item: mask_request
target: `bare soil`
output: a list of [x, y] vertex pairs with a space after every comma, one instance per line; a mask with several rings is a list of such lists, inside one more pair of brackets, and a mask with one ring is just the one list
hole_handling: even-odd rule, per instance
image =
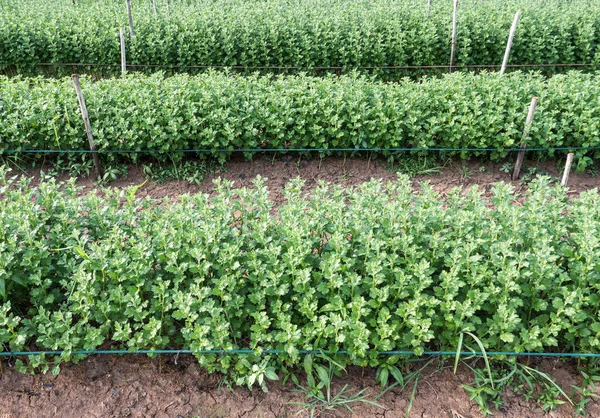
[[[343, 186], [354, 186], [372, 179], [379, 179], [385, 181], [395, 181], [398, 171], [389, 167], [384, 161], [353, 158], [332, 157], [323, 159], [301, 159], [297, 157], [284, 157], [276, 160], [259, 156], [250, 161], [235, 157], [221, 169], [206, 176], [200, 184], [193, 184], [186, 181], [169, 181], [162, 183], [149, 180], [137, 192], [137, 197], [176, 198], [180, 195], [188, 193], [192, 194], [200, 192], [211, 194], [214, 188], [213, 180], [220, 177], [233, 182], [236, 187], [251, 186], [254, 179], [259, 175], [267, 179], [266, 184], [270, 191], [270, 196], [276, 205], [284, 200], [281, 191], [287, 182], [297, 177], [301, 178], [305, 181], [307, 191], [316, 187], [320, 181]], [[472, 161], [450, 161], [441, 166], [439, 174], [413, 176], [412, 181], [416, 190], [421, 182], [428, 182], [443, 197], [452, 189], [460, 187], [466, 190], [476, 185], [488, 192], [494, 183], [505, 182], [513, 185], [517, 194], [527, 189], [528, 167], [535, 167], [539, 173], [550, 175], [558, 184], [562, 176], [555, 162], [528, 162], [522, 171], [521, 180], [511, 181], [511, 175], [500, 171], [502, 163], [496, 163]], [[589, 172], [575, 173], [573, 169], [568, 180], [569, 196], [576, 196], [581, 192], [600, 187], [600, 175], [592, 176]], [[140, 165], [130, 165], [126, 176], [108, 184], [108, 187], [122, 188], [143, 183], [147, 179]], [[93, 177], [77, 179], [78, 185], [85, 187], [83, 194], [98, 188]], [[28, 170], [23, 174], [33, 177], [35, 185], [40, 180], [40, 168]], [[59, 179], [66, 180], [70, 176], [63, 174]]]
[[[91, 356], [79, 363], [63, 365], [59, 376], [19, 374], [7, 361], [2, 362], [0, 378], [0, 418], [35, 417], [169, 417], [175, 418], [260, 417], [308, 417], [308, 412], [300, 412], [302, 407], [291, 402], [307, 402], [306, 397], [291, 383], [269, 382], [269, 393], [241, 388], [228, 389], [219, 376], [207, 374], [198, 368], [192, 356], [163, 356], [159, 359], [131, 356]], [[171, 181], [161, 184], [149, 180], [138, 192], [138, 197], [175, 198], [185, 193], [213, 192], [213, 179], [222, 177], [234, 182], [234, 186], [248, 186], [257, 175], [266, 177], [272, 200], [277, 204], [283, 201], [281, 189], [291, 179], [299, 176], [304, 179], [308, 190], [315, 187], [320, 180], [345, 186], [356, 185], [374, 178], [393, 181], [397, 175], [378, 161], [336, 158], [305, 160], [294, 158], [274, 160], [260, 157], [250, 161], [232, 159], [225, 171], [210, 174], [198, 186], [184, 181]], [[409, 417], [471, 418], [483, 416], [477, 405], [460, 385], [469, 383], [474, 379], [467, 367], [460, 367], [456, 376], [448, 365], [435, 364], [428, 367], [423, 371], [415, 392]], [[448, 163], [438, 175], [413, 177], [414, 187], [427, 180], [442, 196], [455, 187], [469, 188], [476, 184], [488, 193], [492, 183], [503, 181], [513, 184], [519, 193], [526, 189], [526, 182], [509, 180], [511, 176], [500, 171], [501, 164], [470, 162]], [[411, 383], [403, 390], [396, 387], [377, 400], [381, 407], [359, 403], [351, 405], [357, 417], [406, 417], [413, 387]], [[493, 414], [497, 417], [545, 417], [564, 418], [574, 416], [574, 408], [566, 402], [555, 411], [543, 412], [540, 406], [508, 391], [502, 407]], [[382, 391], [375, 381], [374, 370], [351, 369], [348, 374], [336, 380], [333, 390], [340, 391], [345, 384], [354, 393], [366, 388], [371, 401]], [[580, 377], [573, 363], [546, 359], [533, 364], [539, 369], [550, 373], [569, 395], [573, 384], [580, 384]], [[569, 195], [576, 196], [583, 191], [600, 187], [600, 177], [572, 173], [569, 180]], [[109, 187], [124, 187], [141, 184], [146, 179], [140, 166], [130, 166], [127, 177], [111, 183]], [[541, 163], [538, 170], [556, 177], [561, 176], [554, 163]], [[587, 405], [587, 416], [600, 417], [600, 403], [594, 400]], [[322, 412], [319, 417], [341, 417], [352, 416], [347, 409]], [[91, 178], [77, 180], [86, 193], [98, 187]], [[25, 172], [37, 183], [41, 175], [38, 169]]]
[[[0, 378], [0, 418], [51, 417], [112, 417], [161, 417], [184, 418], [253, 417], [260, 418], [309, 417], [309, 413], [293, 402], [305, 403], [307, 399], [292, 383], [268, 382], [269, 392], [265, 394], [261, 389], [227, 388], [217, 375], [208, 375], [199, 369], [193, 356], [163, 356], [159, 359], [151, 359], [145, 356], [115, 356], [102, 355], [90, 357], [77, 364], [65, 364], [58, 376], [20, 374], [5, 363]], [[453, 374], [451, 364], [429, 365], [422, 373], [417, 385], [409, 416], [428, 418], [470, 418], [483, 417], [478, 407], [460, 385], [472, 382], [472, 375], [466, 367], [459, 367], [457, 374]], [[393, 388], [376, 400], [380, 407], [362, 403], [350, 404], [356, 416], [387, 418], [406, 416], [413, 388], [412, 382], [405, 389]], [[574, 409], [569, 404], [561, 405], [556, 411], [543, 412], [540, 406], [510, 392], [506, 392], [503, 397], [504, 403], [493, 415], [497, 417], [514, 418], [522, 417], [537, 418], [542, 417], [565, 418], [574, 416]], [[368, 399], [373, 400], [381, 393], [381, 388], [375, 382], [373, 370], [354, 368], [346, 375], [335, 380], [333, 394], [339, 392], [346, 384], [351, 394], [367, 388]], [[574, 365], [553, 360], [541, 360], [535, 366], [556, 378], [569, 394], [571, 385], [580, 383]], [[318, 417], [348, 417], [353, 415], [343, 407], [332, 411], [323, 411]], [[600, 403], [593, 401], [587, 407], [588, 417], [600, 417]]]

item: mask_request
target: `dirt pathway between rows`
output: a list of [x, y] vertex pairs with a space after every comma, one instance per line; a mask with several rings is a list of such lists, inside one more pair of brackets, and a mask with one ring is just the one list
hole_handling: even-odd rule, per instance
[[[174, 198], [185, 193], [212, 193], [214, 187], [213, 180], [220, 177], [234, 182], [234, 187], [252, 186], [252, 182], [258, 175], [268, 179], [265, 184], [269, 188], [271, 199], [277, 204], [284, 200], [281, 190], [289, 180], [299, 177], [305, 180], [307, 190], [316, 187], [319, 181], [346, 186], [354, 186], [373, 179], [379, 179], [383, 181], [394, 181], [397, 177], [397, 172], [379, 160], [330, 157], [322, 160], [316, 159], [305, 160], [294, 157], [281, 158], [276, 160], [258, 156], [250, 162], [238, 157], [233, 159], [223, 167], [223, 171], [218, 170], [206, 176], [200, 184], [192, 184], [186, 181], [168, 181], [162, 184], [149, 180], [137, 192], [137, 197]], [[451, 161], [440, 164], [439, 174], [429, 175], [417, 175], [411, 179], [416, 190], [420, 187], [418, 183], [427, 181], [442, 197], [453, 188], [461, 187], [467, 190], [475, 184], [488, 192], [493, 183], [504, 181], [513, 185], [517, 193], [526, 191], [526, 181], [511, 181], [510, 175], [501, 171], [502, 163], [495, 163], [471, 161]], [[576, 196], [580, 192], [600, 187], [600, 176], [593, 176], [588, 172], [578, 174], [573, 171], [569, 179], [569, 196]], [[122, 188], [143, 183], [147, 179], [140, 165], [129, 165], [127, 176], [107, 184], [110, 187]], [[562, 174], [558, 169], [555, 162], [536, 163], [530, 162], [522, 171], [524, 179], [534, 177], [528, 173], [528, 167], [542, 174], [549, 174], [558, 183]], [[79, 179], [78, 184], [85, 187], [84, 193], [97, 188], [92, 177]], [[25, 174], [34, 178], [34, 186], [39, 180], [39, 169], [25, 171]], [[59, 176], [59, 180], [68, 180], [68, 175]], [[20, 174], [17, 170], [13, 174]]]
[[[280, 382], [270, 382], [268, 394], [257, 388], [251, 391], [245, 388], [228, 389], [217, 375], [208, 375], [199, 369], [194, 358], [188, 355], [175, 356], [165, 355], [159, 360], [140, 355], [118, 356], [101, 355], [90, 357], [77, 364], [64, 364], [60, 374], [55, 377], [50, 374], [33, 376], [21, 374], [4, 362], [0, 380], [0, 418], [51, 417], [108, 417], [112, 418], [133, 417], [209, 418], [228, 417], [268, 418], [309, 417], [308, 412], [298, 412], [303, 408], [291, 402], [307, 402], [305, 398], [290, 381], [283, 387]], [[458, 373], [454, 376], [450, 361], [445, 364], [432, 364], [423, 371], [417, 386], [410, 417], [437, 418], [471, 418], [482, 417], [477, 405], [470, 400], [461, 385], [473, 382], [472, 373], [465, 367], [460, 367]], [[413, 386], [412, 382], [403, 390], [393, 388], [376, 401], [381, 407], [357, 403], [351, 405], [357, 417], [405, 417]], [[545, 412], [536, 404], [509, 392], [504, 394], [504, 404], [493, 416], [506, 418], [573, 417], [574, 411], [570, 404], [562, 405], [555, 411]], [[371, 400], [381, 393], [381, 388], [375, 383], [373, 370], [354, 368], [334, 382], [334, 394], [347, 384], [351, 394], [366, 388]], [[573, 364], [552, 360], [543, 360], [535, 366], [554, 377], [569, 394], [571, 385], [580, 383]], [[342, 408], [324, 413], [319, 417], [351, 417], [350, 412]], [[593, 400], [587, 407], [588, 417], [600, 417], [600, 404]]]

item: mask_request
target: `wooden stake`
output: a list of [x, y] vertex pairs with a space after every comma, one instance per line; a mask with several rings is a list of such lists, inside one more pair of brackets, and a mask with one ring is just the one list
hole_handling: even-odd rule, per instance
[[[72, 77], [75, 87], [79, 104], [81, 111], [83, 120], [91, 151], [97, 151], [95, 146], [88, 115], [83, 95], [80, 84], [79, 77], [77, 74], [73, 74]], [[92, 153], [94, 163], [98, 176], [101, 176], [101, 171], [98, 154], [95, 152]]]
[[520, 172], [521, 167], [524, 160], [526, 145], [526, 139], [529, 133], [530, 128], [533, 121], [534, 115], [538, 100], [538, 97], [532, 97], [532, 99], [528, 113], [522, 137], [521, 146], [520, 148], [522, 149], [519, 153], [515, 165], [512, 180], [516, 180], [519, 178]]
[[134, 30], [133, 21], [132, 17], [130, 0], [126, 0], [126, 5], [128, 16], [130, 32], [130, 36], [132, 37], [135, 35]]
[[502, 65], [500, 73], [501, 75], [504, 74], [508, 63], [510, 52], [512, 45], [517, 26], [521, 11], [518, 11], [515, 15], [510, 31], [508, 40]]
[[122, 75], [125, 75], [127, 71], [126, 66], [126, 50], [124, 34], [124, 29], [120, 28], [119, 34], [120, 38], [121, 52], [121, 61]]
[[451, 49], [450, 66], [449, 71], [451, 74], [453, 65], [455, 53], [456, 39], [457, 14], [457, 11], [459, 0], [454, 0], [454, 8], [453, 15], [452, 32]]
[[568, 182], [570, 172], [573, 161], [574, 155], [573, 153], [568, 153], [566, 163], [563, 174], [563, 176], [560, 184], [566, 187]]

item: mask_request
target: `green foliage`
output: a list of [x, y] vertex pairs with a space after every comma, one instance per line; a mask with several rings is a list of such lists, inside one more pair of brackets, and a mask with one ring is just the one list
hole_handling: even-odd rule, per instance
[[[334, 360], [344, 367], [349, 364], [376, 367], [388, 365], [389, 374], [399, 380], [387, 359], [376, 355], [376, 351], [407, 349], [419, 354], [428, 349], [454, 350], [461, 333], [472, 333], [486, 350], [519, 352], [553, 350], [597, 352], [600, 345], [599, 295], [600, 263], [600, 196], [597, 191], [585, 192], [570, 201], [563, 187], [550, 187], [546, 178], [532, 181], [524, 199], [514, 195], [512, 186], [501, 183], [492, 188], [489, 202], [475, 186], [465, 193], [456, 188], [444, 201], [426, 184], [415, 194], [407, 176], [386, 184], [374, 181], [349, 189], [322, 184], [305, 197], [300, 179], [290, 182], [284, 190], [285, 201], [275, 211], [262, 178], [255, 181], [253, 188], [234, 189], [227, 181], [217, 181], [214, 195], [183, 195], [178, 202], [135, 198], [135, 188], [79, 196], [73, 181], [62, 185], [49, 178], [34, 189], [25, 178], [10, 178], [6, 170], [0, 170], [0, 325], [0, 342], [4, 350], [33, 347], [43, 350], [66, 350], [63, 355], [38, 364], [57, 365], [61, 361], [81, 359], [71, 351], [96, 349], [106, 342], [129, 350], [181, 347], [193, 350], [253, 349], [255, 353], [238, 355], [197, 354], [200, 364], [211, 372], [228, 373], [237, 384], [260, 384], [286, 369], [293, 370], [304, 360], [297, 350], [349, 351], [349, 355]], [[283, 350], [282, 356], [261, 356], [265, 349]]]
[[388, 159], [388, 165], [390, 170], [394, 170], [399, 173], [405, 174], [412, 178], [421, 175], [436, 175], [440, 173], [442, 166], [436, 156], [427, 154], [421, 155], [422, 154], [415, 155], [407, 153], [400, 153], [400, 156], [390, 156]]
[[469, 168], [464, 161], [463, 161], [461, 165], [458, 168], [459, 173], [462, 179], [467, 179], [471, 177], [471, 172]]
[[600, 399], [596, 385], [597, 382], [600, 382], [600, 369], [598, 366], [598, 361], [594, 359], [580, 366], [580, 372], [583, 378], [580, 386], [573, 386], [573, 392], [572, 397], [577, 395], [579, 399], [575, 406], [576, 416], [586, 416], [586, 406], [592, 399]]
[[[225, 73], [210, 73], [196, 76], [180, 75], [166, 78], [160, 74], [150, 76], [134, 75], [118, 79], [105, 79], [95, 82], [83, 77], [82, 86], [98, 150], [150, 150], [154, 157], [169, 161], [165, 153], [177, 150], [206, 150], [222, 161], [229, 154], [217, 150], [276, 148], [465, 148], [514, 148], [519, 146], [530, 99], [534, 94], [540, 98], [528, 143], [531, 148], [600, 146], [600, 76], [575, 72], [546, 79], [539, 75], [516, 73], [500, 76], [496, 74], [452, 74], [439, 79], [426, 78], [418, 82], [384, 83], [357, 76], [315, 78], [303, 75], [275, 79], [257, 76], [233, 77]], [[12, 78], [0, 77], [0, 152], [9, 149], [87, 149], [88, 145], [71, 79]], [[108, 162], [139, 159], [139, 153], [101, 155]], [[584, 156], [598, 159], [600, 152], [576, 151], [578, 166], [586, 163]], [[506, 156], [506, 152], [498, 151], [493, 153], [455, 152], [463, 157], [486, 155], [497, 158]], [[175, 153], [171, 158], [180, 160], [183, 154]]]
[[[484, 362], [484, 369], [475, 367], [466, 362], [467, 367], [472, 370], [475, 380], [470, 385], [462, 385], [469, 395], [471, 400], [475, 400], [484, 416], [493, 415], [490, 405], [497, 409], [503, 404], [502, 396], [505, 390], [510, 388], [524, 396], [527, 400], [534, 398], [542, 407], [543, 411], [553, 410], [559, 405], [564, 403], [561, 397], [573, 405], [573, 401], [549, 375], [539, 370], [517, 362], [514, 357], [509, 361], [503, 360], [491, 363], [483, 344], [477, 336], [469, 332], [459, 333], [459, 341], [457, 346], [454, 364], [454, 374], [456, 372], [463, 345], [475, 354], [476, 351], [464, 343], [464, 334], [470, 336], [475, 342]], [[585, 405], [590, 398], [590, 394], [584, 390], [588, 385], [584, 384], [581, 393], [580, 409], [584, 410]]]
[[515, 165], [513, 162], [505, 162], [498, 170], [506, 174], [510, 174], [513, 172]]
[[277, 380], [279, 379], [273, 366], [268, 366], [270, 358], [267, 357], [262, 360], [260, 364], [252, 364], [245, 358], [241, 358], [237, 363], [244, 367], [249, 371], [249, 376], [241, 376], [237, 381], [238, 386], [246, 384], [250, 390], [256, 382], [264, 392], [268, 392], [268, 389], [265, 378], [269, 380]]
[[48, 174], [57, 176], [61, 173], [65, 172], [74, 177], [88, 177], [94, 170], [93, 161], [89, 154], [59, 154], [56, 159], [52, 162], [52, 166], [48, 173]]
[[218, 169], [222, 171], [226, 168], [222, 165], [218, 166], [210, 162], [200, 162], [188, 160], [168, 163], [151, 163], [143, 166], [143, 171], [146, 176], [158, 183], [163, 183], [170, 180], [175, 180], [186, 181], [195, 184], [200, 184], [208, 174], [212, 173]]
[[[137, 65], [152, 64], [173, 67], [173, 71], [203, 71], [179, 66], [297, 66], [309, 69], [324, 66], [342, 67], [341, 71], [366, 66], [448, 65], [450, 52], [452, 1], [432, 2], [431, 14], [427, 16], [427, 2], [419, 0], [388, 1], [336, 0], [252, 0], [170, 0], [170, 16], [160, 3], [160, 12], [155, 17], [151, 2], [132, 0], [135, 37], [126, 36], [128, 63]], [[80, 0], [74, 5], [67, 1], [45, 0], [1, 0], [0, 5], [0, 70], [33, 74], [69, 74], [74, 71], [117, 75], [120, 71], [119, 28], [128, 26], [124, 3], [120, 0]], [[521, 9], [522, 15], [512, 48], [510, 64], [592, 64], [595, 69], [600, 63], [600, 6], [595, 0], [492, 0], [483, 2], [471, 1], [460, 2], [455, 65], [500, 65], [514, 12]], [[404, 76], [422, 75], [425, 71], [392, 69], [368, 71], [382, 78], [397, 80]], [[39, 63], [86, 63], [103, 65], [76, 67], [47, 67], [35, 66]], [[563, 71], [561, 67], [545, 68], [547, 74]], [[297, 72], [283, 69], [282, 73]]]
[[123, 165], [114, 165], [114, 164], [104, 168], [103, 169], [101, 180], [104, 182], [109, 182], [117, 180], [118, 178], [123, 177], [127, 175], [127, 166]]
[[[553, 410], [558, 406], [567, 402], [575, 406], [573, 401], [553, 378], [546, 373], [513, 360], [511, 361], [495, 361], [491, 369], [484, 369], [465, 363], [473, 372], [474, 380], [471, 384], [463, 385], [472, 400], [476, 401], [484, 416], [493, 415], [492, 407], [497, 410], [503, 405], [503, 392], [511, 390], [528, 400], [533, 400], [540, 405], [544, 411]], [[585, 406], [594, 396], [589, 391], [581, 390], [576, 409], [583, 413]]]
[[308, 387], [296, 383], [299, 392], [303, 393], [308, 400], [305, 402], [293, 402], [290, 404], [297, 404], [303, 407], [297, 414], [298, 415], [305, 411], [309, 412], [311, 418], [320, 416], [326, 411], [332, 411], [344, 407], [353, 417], [355, 414], [352, 407], [353, 404], [364, 403], [383, 409], [382, 406], [368, 398], [366, 392], [368, 388], [364, 388], [355, 393], [351, 393], [346, 383], [338, 392], [332, 387], [335, 376], [340, 376], [343, 371], [345, 371], [345, 367], [332, 359], [324, 355], [319, 356], [319, 359], [327, 364], [327, 368], [321, 364], [313, 363], [312, 359], [312, 355], [306, 355], [304, 362], [304, 368], [307, 378]]

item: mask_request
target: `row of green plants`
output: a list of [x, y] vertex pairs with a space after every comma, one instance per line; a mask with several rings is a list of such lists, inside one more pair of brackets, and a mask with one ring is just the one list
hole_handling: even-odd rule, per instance
[[[165, 1], [158, 0], [156, 15], [150, 1], [131, 0], [135, 35], [130, 38], [126, 10], [123, 0], [80, 0], [76, 2], [49, 0], [1, 0], [0, 5], [0, 70], [10, 73], [45, 74], [69, 74], [75, 69], [61, 66], [39, 67], [38, 63], [88, 63], [101, 65], [76, 69], [103, 74], [118, 74], [120, 70], [119, 27], [126, 29], [128, 63], [140, 65], [187, 66], [295, 66], [306, 68], [337, 66], [347, 69], [366, 66], [449, 65], [453, 2], [434, 0], [428, 13], [428, 0], [374, 1], [352, 0], [262, 0], [258, 1], [236, 0], [169, 1], [169, 11]], [[600, 5], [595, 0], [576, 0], [567, 2], [556, 0], [462, 0], [459, 7], [457, 47], [455, 65], [501, 65], [512, 17], [520, 9], [522, 14], [511, 55], [511, 64], [590, 64], [596, 69], [600, 63]], [[399, 69], [370, 71], [385, 79], [392, 80], [425, 73]], [[176, 67], [172, 71], [194, 72], [200, 69]], [[562, 72], [564, 68], [551, 66], [546, 73]]]
[[[462, 156], [483, 155], [499, 158], [507, 155], [502, 149], [519, 147], [531, 96], [539, 96], [539, 101], [527, 146], [535, 148], [600, 147], [600, 79], [598, 75], [572, 72], [547, 79], [540, 75], [517, 72], [501, 76], [496, 73], [469, 74], [459, 73], [416, 81], [405, 80], [391, 84], [357, 75], [318, 77], [302, 75], [278, 78], [259, 76], [236, 76], [222, 71], [193, 76], [136, 75], [95, 81], [89, 78], [82, 78], [82, 86], [97, 150], [152, 151], [156, 157], [178, 150], [204, 150], [222, 160], [226, 159], [231, 151], [242, 149], [300, 149], [431, 148], [493, 148], [501, 151], [491, 153], [461, 152]], [[10, 150], [85, 150], [89, 147], [72, 79], [12, 78], [0, 77], [0, 153]], [[599, 156], [596, 150], [578, 150], [576, 156], [580, 169]], [[116, 153], [109, 156], [120, 161], [138, 161], [140, 153]], [[549, 151], [543, 154], [552, 157], [555, 152]]]
[[[256, 179], [252, 188], [235, 188], [225, 180], [216, 181], [215, 194], [182, 195], [178, 201], [135, 198], [139, 186], [124, 190], [106, 189], [99, 193], [82, 194], [72, 181], [62, 185], [48, 178], [33, 188], [28, 178], [11, 177], [7, 169], [0, 170], [0, 345], [3, 351], [40, 350], [66, 350], [57, 358], [30, 357], [30, 368], [82, 359], [71, 351], [104, 348], [147, 349], [184, 348], [194, 350], [256, 349], [256, 354], [197, 356], [202, 368], [227, 375], [238, 384], [261, 383], [274, 373], [287, 373], [305, 360], [298, 350], [349, 351], [342, 364], [387, 368], [380, 380], [396, 372], [393, 366], [400, 359], [378, 356], [375, 352], [390, 350], [454, 350], [469, 346], [485, 350], [514, 351], [597, 352], [600, 344], [600, 196], [596, 189], [569, 200], [565, 188], [549, 185], [547, 177], [531, 182], [525, 196], [515, 195], [512, 186], [500, 182], [492, 188], [489, 202], [476, 186], [465, 192], [455, 189], [443, 200], [427, 184], [415, 193], [407, 176], [385, 184], [375, 180], [352, 189], [322, 184], [307, 194], [300, 179], [289, 182], [284, 191], [285, 201], [276, 207], [262, 179]], [[282, 350], [282, 355], [259, 355], [264, 349]]]

